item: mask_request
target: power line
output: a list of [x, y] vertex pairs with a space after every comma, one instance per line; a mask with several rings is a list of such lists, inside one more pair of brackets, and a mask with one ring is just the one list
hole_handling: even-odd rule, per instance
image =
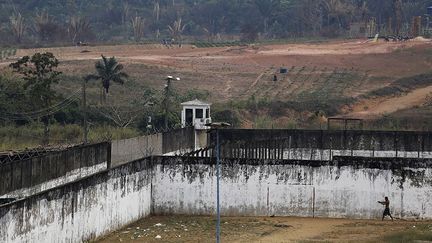
[[71, 105], [71, 104], [79, 99], [78, 97], [82, 89], [80, 88], [67, 98], [56, 104], [46, 108], [36, 111], [31, 112], [15, 113], [10, 113], [4, 112], [6, 113], [1, 114], [0, 119], [13, 120], [34, 119], [35, 119], [52, 115], [61, 110]]

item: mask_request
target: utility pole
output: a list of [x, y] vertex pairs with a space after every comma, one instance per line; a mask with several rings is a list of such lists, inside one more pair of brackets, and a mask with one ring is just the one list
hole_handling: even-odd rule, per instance
[[216, 185], [217, 183], [216, 192], [216, 215], [217, 219], [216, 226], [216, 243], [220, 243], [220, 237], [221, 231], [220, 224], [221, 220], [220, 205], [220, 191], [221, 163], [220, 142], [219, 133], [219, 129], [231, 126], [229, 123], [224, 122], [220, 122], [218, 123], [213, 123], [205, 124], [205, 126], [210, 127], [216, 134]]
[[165, 90], [164, 107], [164, 117], [165, 129], [168, 130], [168, 124], [169, 106], [171, 86], [171, 82], [172, 80], [176, 80], [178, 81], [181, 79], [177, 77], [175, 78], [172, 76], [167, 76], [166, 79], [167, 82], [165, 86]]
[[88, 130], [87, 113], [86, 95], [86, 82], [84, 79], [82, 87], [82, 102], [83, 120], [84, 144], [87, 144], [88, 142]]
[[216, 162], [216, 167], [217, 187], [217, 216], [216, 235], [216, 242], [219, 243], [220, 243], [220, 148], [219, 133], [219, 129], [216, 128], [216, 157], [217, 155]]

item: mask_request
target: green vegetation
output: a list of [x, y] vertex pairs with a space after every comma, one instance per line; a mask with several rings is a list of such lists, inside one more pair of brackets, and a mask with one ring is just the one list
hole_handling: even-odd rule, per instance
[[2, 49], [0, 47], [0, 60], [3, 60], [16, 55], [16, 51], [18, 51], [14, 48], [12, 48]]
[[427, 241], [431, 241], [432, 239], [432, 225], [416, 225], [411, 228], [411, 229], [404, 231], [391, 234], [388, 235], [379, 240], [381, 241], [379, 242], [398, 243], [410, 243]]
[[59, 62], [52, 53], [37, 53], [32, 56], [33, 57], [25, 56], [21, 58], [16, 62], [9, 65], [13, 70], [13, 71], [21, 75], [21, 76], [24, 81], [23, 87], [27, 94], [29, 100], [29, 104], [32, 104], [31, 109], [33, 113], [26, 115], [30, 117], [35, 117], [34, 110], [39, 110], [41, 114], [37, 114], [37, 117], [42, 119], [44, 126], [44, 144], [48, 144], [49, 132], [49, 126], [51, 115], [47, 111], [53, 103], [57, 95], [52, 90], [53, 85], [59, 82], [59, 76], [61, 72], [56, 71]]
[[[100, 79], [100, 83], [89, 82], [85, 93], [92, 97], [87, 103], [87, 112], [84, 114], [83, 103], [83, 89], [77, 89], [84, 82], [83, 78], [63, 75], [55, 70], [59, 61], [50, 53], [38, 53], [31, 57], [26, 56], [11, 64], [9, 68], [0, 73], [0, 150], [17, 149], [42, 145], [73, 144], [82, 143], [84, 139], [83, 121], [86, 113], [89, 126], [88, 141], [95, 142], [134, 137], [151, 132], [156, 132], [164, 128], [164, 120], [165, 116], [163, 104], [166, 94], [161, 90], [155, 90], [140, 86], [137, 93], [137, 83], [132, 80], [124, 80], [128, 76], [119, 62], [114, 58], [104, 58], [96, 63], [96, 75], [88, 75], [88, 79]], [[174, 89], [169, 94], [172, 106], [168, 116], [168, 128], [180, 127], [180, 103], [197, 98], [206, 100], [210, 93], [196, 90], [190, 90], [181, 95]], [[126, 84], [121, 88], [116, 87], [115, 94], [104, 102], [97, 102], [97, 90], [101, 90], [104, 94], [110, 88], [110, 82]], [[65, 95], [60, 95], [59, 89]]]
[[[3, 1], [0, 5], [0, 44], [8, 45], [12, 44], [21, 46], [70, 45], [79, 42], [103, 43], [152, 42], [160, 43], [162, 39], [174, 39], [175, 43], [181, 44], [185, 39], [199, 47], [207, 43], [200, 44], [205, 40], [210, 46], [231, 45], [237, 41], [252, 42], [258, 39], [277, 40], [287, 38], [307, 38], [362, 37], [366, 34], [354, 27], [368, 22], [372, 18], [376, 18], [377, 33], [395, 33], [410, 34], [406, 28], [399, 28], [411, 24], [411, 17], [425, 15], [429, 2], [420, 0], [405, 1], [397, 0], [363, 0], [323, 0], [318, 2], [310, 0], [246, 0], [242, 1], [226, 0], [202, 0], [198, 1], [184, 0], [107, 0], [102, 3], [98, 1], [78, 0], [57, 1], [53, 0], [29, 0], [27, 1]], [[391, 18], [392, 24], [388, 23]]]
[[[38, 122], [20, 126], [14, 125], [0, 126], [0, 151], [11, 150], [16, 150], [36, 147], [43, 144], [44, 134], [43, 124], [37, 123]], [[83, 128], [77, 124], [60, 125], [58, 123], [50, 126], [49, 142], [53, 145], [62, 144], [69, 145], [82, 143], [83, 139]], [[89, 134], [89, 142], [95, 142], [128, 138], [139, 136], [141, 132], [134, 128], [117, 128], [109, 125], [105, 126], [91, 127]]]
[[103, 95], [101, 96], [101, 102], [102, 104], [102, 96], [104, 103], [106, 100], [106, 96], [109, 92], [109, 89], [112, 82], [120, 84], [124, 84], [127, 77], [129, 76], [123, 71], [123, 65], [119, 64], [115, 58], [116, 57], [107, 58], [102, 55], [102, 60], [95, 63], [95, 67], [97, 74], [95, 75], [92, 74], [85, 77], [85, 81], [87, 82], [91, 80], [101, 80], [101, 88], [102, 88], [101, 92]]

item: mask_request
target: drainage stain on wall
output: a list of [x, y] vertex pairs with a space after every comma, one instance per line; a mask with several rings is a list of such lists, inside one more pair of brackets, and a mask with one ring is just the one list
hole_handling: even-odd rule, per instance
[[150, 159], [130, 163], [121, 167], [99, 173], [75, 182], [58, 187], [0, 207], [0, 242], [80, 242], [93, 239], [139, 219], [148, 216], [151, 212], [151, 188], [152, 168]]
[[[154, 157], [131, 162], [49, 190], [0, 206], [0, 242], [80, 242], [94, 239], [151, 214], [175, 214], [210, 215], [215, 213], [216, 193], [215, 160], [210, 158], [174, 157]], [[376, 202], [386, 196], [390, 197], [392, 213], [397, 217], [406, 218], [432, 219], [432, 203], [429, 199], [432, 195], [432, 161], [427, 159], [336, 157], [331, 161], [226, 159], [222, 159], [221, 200], [222, 215], [237, 216], [285, 216], [355, 218], [380, 218], [383, 208]]]
[[[382, 213], [382, 207], [376, 202], [388, 196], [392, 203], [392, 212], [398, 217], [432, 219], [432, 203], [428, 199], [432, 194], [432, 168], [429, 163], [415, 163], [418, 159], [410, 162], [406, 160], [361, 158], [346, 158], [340, 157], [331, 162], [303, 161], [285, 161], [241, 160], [227, 159], [223, 161], [221, 186], [222, 214], [229, 216], [263, 216], [267, 215], [290, 216], [352, 218], [379, 218]], [[196, 159], [192, 162], [188, 159], [166, 158], [157, 165], [154, 182], [153, 205], [155, 214], [212, 214], [215, 210], [216, 187], [215, 168], [214, 164], [202, 159]]]

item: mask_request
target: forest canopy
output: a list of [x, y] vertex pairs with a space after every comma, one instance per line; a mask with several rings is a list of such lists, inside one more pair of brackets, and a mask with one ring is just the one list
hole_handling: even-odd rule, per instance
[[243, 37], [249, 39], [271, 39], [309, 37], [357, 37], [364, 32], [368, 23], [372, 20], [376, 23], [377, 31], [408, 32], [414, 16], [425, 16], [428, 6], [432, 6], [432, 1], [418, 0], [257, 0], [107, 0], [102, 2], [95, 0], [7, 0], [0, 3], [0, 43], [29, 44], [90, 42], [120, 42], [150, 40], [154, 41], [163, 38], [183, 38], [191, 40], [200, 40], [213, 41]]
[[120, 42], [150, 40], [154, 41], [163, 38], [186, 38], [190, 40], [199, 40], [214, 41], [240, 37], [269, 39], [307, 37], [357, 37], [353, 33], [354, 26], [364, 27], [373, 19], [379, 32], [390, 29], [407, 32], [414, 16], [425, 16], [428, 7], [432, 5], [432, 1], [417, 0], [252, 0], [90, 0], [6, 0], [0, 2], [0, 42], [4, 45], [12, 43], [32, 45], [48, 43], [105, 42]]

